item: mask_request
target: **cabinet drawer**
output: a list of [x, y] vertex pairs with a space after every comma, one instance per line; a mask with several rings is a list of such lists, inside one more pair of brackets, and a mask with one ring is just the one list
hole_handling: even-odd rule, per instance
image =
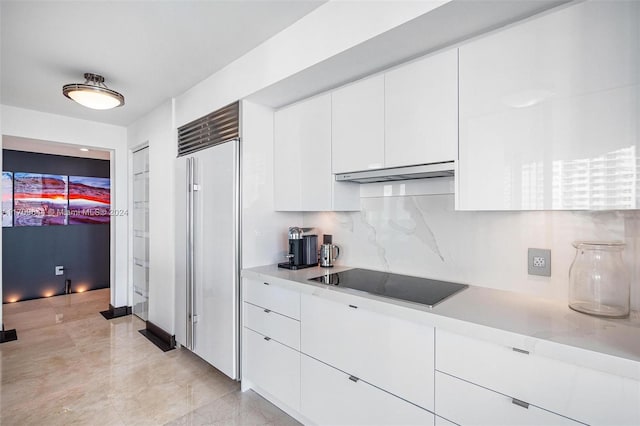
[[244, 326], [271, 338], [296, 350], [300, 349], [300, 322], [290, 318], [269, 310], [244, 302]]
[[265, 337], [244, 327], [244, 365], [243, 378], [253, 383], [296, 411], [300, 409], [300, 353], [273, 340], [266, 340]]
[[499, 425], [512, 426], [521, 425], [526, 426], [576, 425], [580, 424], [567, 418], [541, 409], [532, 405], [527, 405], [510, 397], [497, 393], [442, 373], [436, 371], [436, 413], [453, 421], [463, 426], [468, 425]]
[[244, 301], [270, 310], [289, 317], [300, 320], [300, 296], [298, 292], [281, 288], [276, 286], [270, 285], [269, 282], [264, 282], [248, 279], [244, 279], [244, 288], [243, 297]]
[[351, 305], [331, 301], [305, 294], [301, 296], [302, 313], [301, 328], [301, 351], [311, 356], [394, 394], [428, 410], [433, 410], [434, 338], [433, 328], [379, 314]]
[[301, 355], [301, 412], [308, 418], [319, 425], [433, 425], [434, 419], [433, 414], [377, 388], [361, 380], [352, 381], [349, 375], [344, 373], [305, 355]]
[[436, 370], [443, 372], [554, 412], [590, 424], [640, 424], [640, 382], [631, 379], [592, 370], [540, 356], [518, 352], [511, 348], [439, 330], [436, 334]]

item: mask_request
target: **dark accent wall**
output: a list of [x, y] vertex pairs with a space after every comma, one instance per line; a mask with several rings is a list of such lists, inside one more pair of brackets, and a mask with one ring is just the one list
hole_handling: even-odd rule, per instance
[[[23, 227], [13, 227], [3, 228], [2, 255], [3, 303], [16, 299], [23, 300], [51, 295], [65, 294], [65, 280], [70, 278], [72, 291], [97, 289], [110, 287], [110, 224], [95, 225], [79, 224], [78, 225]], [[78, 176], [110, 177], [110, 162], [106, 160], [89, 159], [9, 150], [3, 150], [3, 171], [45, 173]], [[61, 276], [55, 276], [55, 268], [58, 264], [64, 266], [66, 272]]]

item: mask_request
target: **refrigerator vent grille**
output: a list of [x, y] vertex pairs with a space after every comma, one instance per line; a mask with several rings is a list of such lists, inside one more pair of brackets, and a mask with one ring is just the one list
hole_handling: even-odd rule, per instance
[[239, 138], [239, 102], [235, 102], [183, 126], [178, 129], [178, 156], [182, 156], [188, 154], [235, 139]]

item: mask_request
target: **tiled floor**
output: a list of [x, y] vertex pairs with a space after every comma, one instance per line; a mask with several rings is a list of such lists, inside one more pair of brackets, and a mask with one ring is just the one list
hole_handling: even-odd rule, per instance
[[240, 392], [239, 385], [188, 351], [179, 349], [163, 353], [137, 331], [145, 326], [136, 316], [128, 316], [107, 321], [98, 312], [109, 307], [109, 290], [97, 290], [89, 292], [3, 305], [5, 328], [17, 328], [18, 341], [0, 344], [0, 425], [160, 425], [168, 423], [178, 425], [296, 425], [294, 420], [252, 391]]

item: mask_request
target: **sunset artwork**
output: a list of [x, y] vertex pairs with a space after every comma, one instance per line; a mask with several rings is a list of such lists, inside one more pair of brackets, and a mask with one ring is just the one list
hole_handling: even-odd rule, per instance
[[110, 178], [105, 178], [89, 177], [69, 176], [69, 209], [68, 224], [105, 224], [110, 222]]
[[9, 227], [13, 226], [13, 173], [4, 171], [2, 173], [2, 227]]
[[23, 226], [66, 225], [67, 196], [67, 176], [47, 174], [14, 172], [14, 226]]

